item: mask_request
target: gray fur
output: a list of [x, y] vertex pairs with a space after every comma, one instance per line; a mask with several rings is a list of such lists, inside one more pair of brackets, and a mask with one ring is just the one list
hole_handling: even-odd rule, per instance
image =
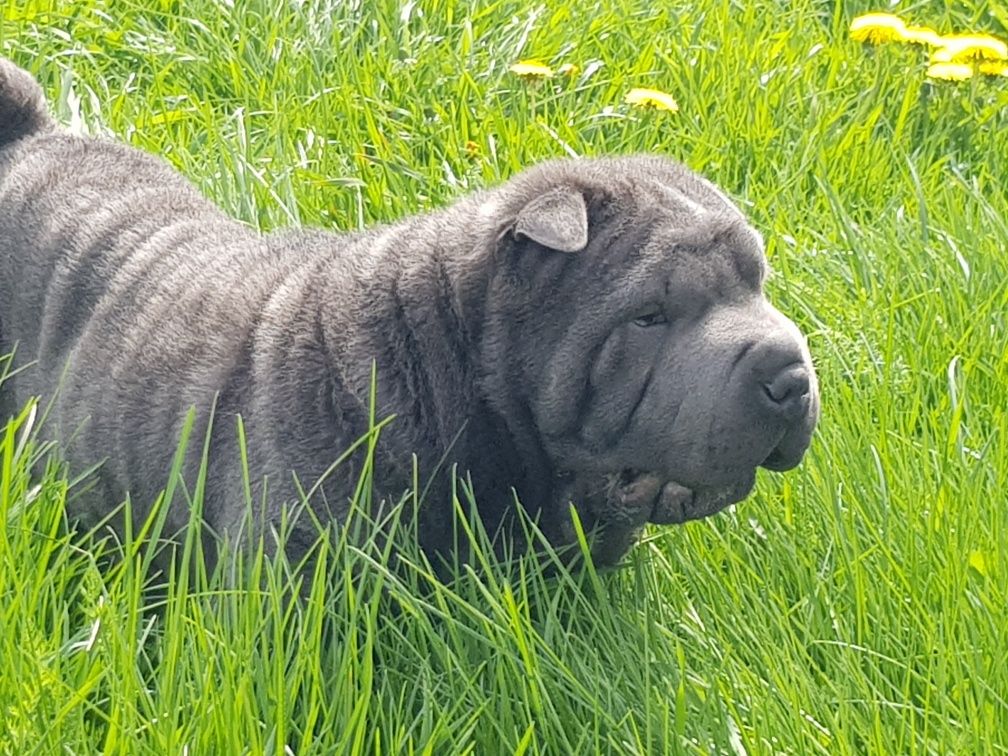
[[[220, 534], [233, 531], [245, 510], [234, 426], [236, 413], [244, 419], [253, 474], [268, 476], [271, 506], [264, 526], [295, 493], [294, 472], [307, 490], [366, 429], [373, 359], [377, 366], [379, 416], [397, 415], [381, 436], [375, 496], [396, 502], [412, 481], [411, 452], [419, 456], [422, 481], [446, 458], [419, 516], [420, 541], [432, 552], [451, 548], [450, 464], [472, 477], [481, 516], [491, 529], [506, 520], [516, 493], [555, 541], [573, 539], [566, 502], [573, 501], [587, 527], [601, 525], [600, 561], [618, 560], [644, 522], [677, 522], [708, 515], [748, 494], [758, 465], [780, 470], [796, 466], [808, 445], [818, 414], [818, 391], [804, 338], [762, 295], [766, 265], [759, 236], [730, 202], [708, 182], [664, 158], [644, 156], [548, 162], [437, 212], [347, 235], [297, 229], [263, 236], [225, 216], [161, 159], [114, 142], [72, 136], [52, 125], [34, 79], [0, 59], [0, 355], [17, 347], [16, 363], [36, 362], [2, 387], [7, 412], [37, 395], [56, 401], [48, 423], [75, 471], [102, 461], [96, 489], [76, 502], [73, 515], [89, 523], [100, 519], [129, 493], [139, 516], [163, 488], [177, 436], [190, 406], [198, 411], [197, 431], [205, 429], [216, 397], [204, 518]], [[341, 521], [359, 472], [359, 454], [325, 478], [311, 504], [325, 521]], [[189, 512], [182, 502], [169, 515], [168, 531], [183, 527]], [[200, 452], [194, 448], [185, 468], [191, 477]]]

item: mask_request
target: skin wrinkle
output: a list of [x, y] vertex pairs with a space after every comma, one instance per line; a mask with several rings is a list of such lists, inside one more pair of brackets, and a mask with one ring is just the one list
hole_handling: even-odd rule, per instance
[[[124, 332], [123, 347], [105, 358], [111, 368], [107, 380], [119, 391], [137, 381], [142, 389], [138, 392], [137, 413], [146, 414], [148, 405], [155, 408], [151, 415], [160, 414], [159, 407], [170, 406], [171, 394], [166, 394], [156, 366], [154, 372], [138, 371], [138, 366], [125, 355], [136, 355], [148, 362], [147, 354], [156, 354], [157, 345], [161, 343], [160, 328], [164, 316], [158, 316], [153, 321], [154, 328], [132, 328]], [[103, 426], [113, 441], [115, 452], [106, 464], [124, 488], [132, 488], [130, 481], [136, 479], [130, 471], [142, 468], [145, 457], [143, 447], [127, 436], [115, 431], [119, 416], [119, 412], [107, 419], [95, 418], [91, 422], [94, 427]], [[120, 315], [125, 303], [112, 296], [107, 288], [101, 298], [88, 328], [85, 328], [70, 356], [71, 360], [79, 359], [80, 354], [94, 353], [98, 345], [107, 350], [102, 335], [93, 328], [96, 322], [105, 322], [129, 328]], [[79, 388], [70, 392], [64, 390], [59, 396], [60, 405], [80, 404], [67, 397], [82, 391], [86, 394], [94, 395], [93, 381], [102, 379], [95, 377], [89, 379], [87, 384], [78, 383]], [[200, 412], [197, 429], [203, 427], [207, 413]], [[177, 530], [184, 524], [179, 518], [169, 523]], [[161, 420], [170, 426], [170, 432], [176, 432], [176, 423]], [[203, 393], [212, 397], [213, 388], [206, 388]], [[140, 293], [138, 289], [131, 301], [139, 301]], [[220, 374], [220, 367], [215, 364], [214, 371]], [[155, 265], [148, 270], [164, 269]], [[65, 414], [74, 415], [72, 409]], [[179, 302], [171, 302], [174, 308]]]
[[[302, 287], [300, 283], [313, 280], [324, 268], [327, 254], [322, 250], [313, 265], [306, 271], [300, 264], [300, 255], [294, 255], [291, 260], [277, 266], [269, 265], [270, 275], [252, 295], [255, 302], [248, 325], [255, 359], [250, 366], [253, 384], [250, 388], [251, 417], [245, 420], [254, 423], [260, 414], [267, 433], [275, 438], [284, 432], [277, 420], [284, 417], [276, 407], [297, 399], [290, 387], [288, 382], [273, 381], [272, 370], [284, 370], [284, 363], [295, 356], [291, 353], [290, 335], [279, 315], [290, 310], [305, 313], [313, 323], [318, 318], [317, 309], [307, 308], [312, 292], [316, 298], [320, 296], [318, 289], [312, 286]], [[259, 256], [274, 261], [274, 253], [268, 244], [256, 249]], [[270, 392], [276, 392], [279, 396], [270, 396]], [[292, 306], [291, 299], [297, 304]]]
[[[170, 271], [168, 276], [154, 273], [167, 265], [157, 265], [170, 257], [170, 250], [197, 241], [204, 241], [198, 231], [199, 219], [165, 227], [151, 235], [139, 248], [152, 250], [148, 258], [154, 258], [159, 248], [158, 242], [164, 243], [169, 250], [162, 250], [148, 267], [145, 260], [144, 270], [139, 274], [147, 276], [148, 281], [159, 281], [153, 287], [135, 286], [127, 289], [134, 302], [143, 297], [156, 316], [146, 328], [136, 329], [129, 341], [130, 353], [138, 355], [146, 352], [160, 341], [161, 333], [158, 324], [166, 318], [169, 311], [190, 312], [189, 304], [198, 305], [203, 298], [203, 292], [197, 289], [185, 291], [179, 299], [162, 292], [161, 288], [171, 284]], [[242, 247], [238, 245], [227, 253], [216, 257], [199, 272], [211, 278], [218, 272], [228, 269], [232, 265], [234, 258], [241, 254]], [[124, 360], [119, 367], [121, 371], [130, 371], [132, 360]], [[198, 344], [198, 348], [207, 349], [206, 354], [214, 354], [210, 344]]]
[[453, 355], [457, 361], [456, 367], [467, 366], [476, 344], [478, 334], [473, 327], [471, 319], [465, 316], [461, 297], [449, 278], [444, 261], [439, 259], [438, 271], [442, 294], [448, 303], [447, 314], [450, 320], [451, 330], [456, 336], [452, 344]]
[[734, 357], [729, 368], [729, 373], [732, 375], [737, 367], [754, 347], [759, 343], [755, 339], [750, 339], [745, 342], [742, 348]]
[[424, 351], [420, 345], [422, 327], [431, 328], [433, 323], [422, 323], [413, 317], [415, 307], [408, 309], [404, 306], [399, 286], [393, 282], [392, 294], [397, 306], [397, 315], [403, 325], [403, 331], [401, 345], [405, 353], [407, 385], [412, 391], [413, 415], [417, 428], [422, 428], [421, 435], [426, 441], [427, 445], [438, 447], [448, 443], [447, 433], [439, 432], [438, 419], [433, 411], [436, 407], [437, 402], [429, 372], [429, 362], [424, 360]]
[[[58, 246], [67, 249], [68, 254], [55, 257], [48, 284], [45, 288], [44, 302], [39, 329], [39, 341], [43, 346], [40, 351], [51, 351], [56, 358], [54, 363], [65, 357], [64, 353], [68, 344], [72, 344], [81, 331], [62, 334], [61, 343], [56, 345], [47, 344], [56, 328], [53, 324], [65, 320], [83, 327], [87, 321], [87, 316], [81, 316], [81, 312], [90, 312], [96, 303], [72, 287], [67, 296], [53, 296], [53, 288], [74, 280], [73, 272], [81, 263], [71, 255], [72, 247], [66, 242]], [[119, 236], [122, 228], [114, 225], [85, 249], [85, 255], [94, 248], [102, 246], [110, 248], [112, 240]], [[96, 206], [105, 200], [96, 194], [94, 201]], [[87, 258], [81, 261], [86, 264]]]
[[[166, 320], [170, 312], [187, 311], [190, 303], [196, 305], [202, 300], [201, 291], [187, 291], [178, 299], [162, 296], [154, 298], [151, 293], [140, 286], [130, 289], [135, 301], [143, 296], [156, 314], [151, 327], [139, 328], [132, 332], [122, 352], [123, 357], [113, 370], [111, 378], [115, 384], [127, 385], [134, 380], [135, 365], [161, 350], [161, 331], [157, 324]], [[220, 386], [226, 385], [231, 366], [225, 356], [219, 354], [211, 343], [196, 343], [197, 353], [190, 357], [201, 363], [215, 363], [210, 376], [192, 376], [195, 380], [188, 388], [188, 393], [204, 395], [212, 402]], [[160, 242], [167, 242], [170, 250], [175, 245], [183, 245], [199, 239], [195, 220], [162, 228], [144, 241], [144, 248], [157, 249]], [[168, 390], [168, 396], [163, 396], [165, 389], [163, 382], [154, 374], [147, 373], [143, 382], [150, 396], [162, 395], [158, 403], [170, 404], [173, 397], [183, 396], [185, 392]], [[126, 471], [142, 467], [143, 459], [125, 435], [118, 434], [119, 447], [117, 458], [129, 460]], [[215, 272], [224, 268], [236, 252], [215, 258], [201, 273], [212, 278]], [[204, 408], [197, 415], [197, 428], [201, 438], [209, 418], [210, 408]], [[153, 270], [159, 266], [151, 264], [148, 269]]]
[[[682, 404], [682, 400], [671, 404], [671, 416], [664, 419], [663, 423], [674, 429], [678, 421]], [[666, 341], [665, 347], [674, 355], [676, 351], [674, 347], [676, 342], [670, 336]], [[640, 396], [639, 406], [635, 408], [635, 416], [648, 398], [647, 390]], [[628, 431], [634, 428], [634, 423], [627, 423], [627, 429]], [[670, 357], [666, 354], [665, 359], [671, 361]], [[669, 410], [669, 405], [666, 405], [665, 409]], [[653, 372], [653, 370], [649, 375], [649, 379]], [[673, 330], [670, 327], [669, 331]]]
[[[125, 265], [113, 279], [106, 293], [96, 305], [97, 315], [116, 319], [115, 313], [134, 305], [142, 299], [149, 299], [153, 289], [157, 290], [160, 282], [177, 268], [168, 252], [173, 246], [177, 249], [201, 239], [205, 234], [205, 219], [196, 219], [161, 227], [148, 234], [144, 240], [133, 246], [138, 253], [130, 262], [134, 265]], [[156, 332], [148, 329], [137, 332], [137, 336], [144, 334], [150, 339]], [[123, 279], [135, 282], [123, 289], [116, 286]], [[177, 303], [170, 299], [165, 305], [173, 308]]]
[[419, 372], [423, 380], [423, 388], [430, 400], [424, 404], [431, 408], [430, 416], [423, 423], [431, 429], [431, 442], [438, 448], [447, 448], [460, 428], [448, 428], [450, 408], [445, 406], [444, 398], [437, 388], [438, 378], [434, 373], [454, 370], [451, 364], [453, 344], [458, 337], [447, 325], [445, 313], [450, 306], [442, 289], [436, 249], [429, 264], [420, 267], [415, 273], [416, 277], [423, 282], [424, 288], [431, 291], [432, 296], [414, 299], [414, 312], [410, 317], [410, 332], [413, 336]]
[[[437, 250], [433, 259], [438, 296], [436, 301], [443, 306], [436, 308], [442, 324], [442, 331], [447, 347], [447, 359], [444, 370], [465, 370], [466, 358], [471, 343], [467, 327], [460, 315], [455, 291], [451, 285], [441, 252]], [[442, 438], [450, 443], [460, 430], [448, 427], [445, 422], [449, 415], [448, 408], [441, 407], [438, 418]], [[473, 401], [470, 392], [466, 391], [464, 395], [464, 404], [469, 405]]]
[[[350, 362], [340, 357], [345, 357], [343, 346], [339, 340], [330, 338], [327, 333], [327, 304], [322, 287], [315, 285], [314, 290], [316, 294], [316, 309], [312, 317], [320, 324], [321, 335], [325, 351], [328, 356], [327, 364], [335, 377], [334, 385], [345, 387], [341, 399], [349, 399], [353, 406], [360, 411], [362, 420], [367, 420], [370, 410], [366, 393], [352, 391], [353, 382], [348, 371]], [[330, 263], [327, 259], [320, 260], [317, 278], [324, 279], [323, 272]], [[335, 396], [333, 402], [345, 406], [344, 402], [339, 402]]]
[[642, 388], [619, 433], [619, 437], [625, 436], [628, 430], [633, 426], [637, 416], [637, 412], [643, 403], [646, 397], [651, 384], [651, 380], [654, 373], [653, 363], [648, 369], [643, 382]]
[[[320, 293], [316, 286], [303, 286], [300, 295], [296, 300], [298, 311], [306, 314], [306, 320], [313, 325], [309, 332], [294, 334], [294, 344], [306, 362], [310, 359], [316, 375], [321, 375], [321, 380], [312, 384], [305, 397], [320, 417], [328, 417], [335, 421], [337, 408], [331, 401], [331, 394], [335, 382], [331, 360], [325, 346], [325, 334], [322, 326]], [[316, 458], [331, 447], [335, 435], [332, 431], [335, 422], [316, 438], [305, 436], [300, 443], [312, 448]], [[326, 263], [325, 255], [319, 255], [304, 275], [305, 280], [312, 281], [318, 278]], [[314, 485], [325, 472], [324, 468], [318, 467], [307, 471], [308, 484]]]
[[[732, 258], [736, 265], [736, 271], [740, 279], [753, 285], [755, 289], [761, 291], [768, 271], [768, 266], [762, 250], [763, 246], [762, 240], [756, 232], [746, 229], [740, 233], [734, 234], [744, 239], [743, 243], [736, 245], [729, 245], [729, 249], [732, 253]], [[755, 273], [751, 269], [755, 267]]]
[[[588, 426], [587, 419], [595, 413], [594, 399], [598, 393], [586, 375], [586, 382], [576, 385], [579, 392], [578, 399], [574, 402], [575, 412], [575, 419], [572, 426], [576, 433], [579, 440], [587, 446], [594, 449], [599, 449], [601, 439], [597, 438], [592, 439], [588, 436], [595, 436]], [[562, 437], [572, 432], [566, 428], [564, 433], [558, 434]]]
[[[599, 414], [595, 399], [601, 395], [604, 386], [598, 386], [593, 377], [597, 371], [598, 363], [602, 357], [610, 340], [617, 335], [614, 331], [591, 360], [592, 367], [589, 373], [590, 379], [587, 387], [585, 400], [580, 403], [581, 407], [577, 425], [581, 430], [580, 439], [592, 448], [600, 452], [606, 449], [610, 450], [619, 443], [620, 439], [626, 436], [628, 429], [633, 425], [637, 411], [644, 400], [654, 371], [654, 361], [648, 364], [644, 377], [628, 411], [622, 414], [618, 428], [607, 427], [603, 433], [593, 433], [593, 440], [586, 438], [586, 430], [588, 426], [587, 416]], [[624, 354], [628, 336], [625, 331], [620, 336], [621, 341], [618, 358], [614, 357], [608, 361], [619, 362]], [[606, 375], [599, 377], [612, 380], [611, 369], [607, 369]], [[625, 329], [639, 328], [638, 326], [625, 324], [620, 328]]]
[[[90, 239], [80, 257], [65, 256], [57, 260], [46, 294], [40, 330], [41, 352], [52, 352], [57, 363], [65, 360], [65, 351], [79, 335], [101, 297], [90, 292], [106, 267], [110, 273], [115, 269], [102, 263], [101, 255], [104, 250], [122, 249], [121, 240], [129, 229], [130, 221], [125, 218], [115, 218], [115, 211], [107, 208], [95, 208], [91, 215], [98, 220], [97, 226], [102, 232]], [[80, 326], [74, 330], [63, 329], [61, 342], [54, 345], [50, 343], [59, 324], [67, 322]], [[144, 194], [157, 194], [162, 190], [147, 188], [133, 193], [134, 201], [142, 201]], [[64, 284], [69, 289], [62, 295], [53, 295], [51, 288]], [[104, 198], [96, 194], [96, 202], [105, 202]], [[111, 223], [103, 222], [106, 216]]]
[[[190, 221], [176, 225], [163, 226], [150, 233], [143, 242], [132, 248], [138, 253], [131, 261], [134, 265], [124, 265], [105, 288], [96, 305], [88, 327], [84, 329], [71, 355], [71, 360], [84, 344], [103, 345], [103, 338], [90, 327], [96, 323], [113, 324], [124, 329], [124, 345], [126, 353], [139, 354], [147, 344], [159, 341], [160, 329], [159, 324], [164, 318], [160, 315], [144, 328], [125, 322], [121, 314], [143, 300], [148, 308], [157, 304], [177, 310], [179, 301], [171, 297], [162, 295], [159, 302], [153, 292], [163, 288], [165, 274], [174, 268], [172, 257], [156, 243], [182, 229], [188, 234], [198, 229], [198, 221]], [[134, 368], [128, 360], [113, 361], [113, 381], [133, 372]], [[180, 246], [195, 240], [199, 235], [179, 239]]]
[[[340, 392], [339, 388], [343, 388], [338, 376], [338, 370], [332, 359], [332, 351], [329, 347], [323, 325], [322, 311], [324, 306], [318, 288], [313, 287], [312, 291], [314, 298], [314, 315], [313, 319], [314, 337], [321, 347], [320, 351], [326, 371], [326, 377], [324, 385], [326, 392], [324, 399], [328, 406], [334, 421], [339, 424], [346, 421], [345, 414], [339, 400], [340, 395], [345, 395], [347, 391]], [[259, 321], [258, 318], [253, 324], [253, 330]]]
[[422, 374], [419, 365], [421, 358], [412, 330], [412, 326], [401, 297], [399, 286], [400, 275], [392, 278], [391, 295], [393, 303], [393, 321], [390, 325], [390, 345], [393, 359], [404, 370], [404, 385], [409, 395], [410, 418], [415, 426], [421, 428], [425, 426], [423, 412], [424, 400], [429, 400], [430, 391], [427, 385], [426, 376]]
[[[13, 203], [10, 212], [19, 216], [26, 216], [26, 207], [37, 194], [42, 194], [41, 187], [53, 184], [53, 175], [59, 175], [61, 168], [57, 165], [46, 165], [41, 157], [34, 162], [30, 157], [26, 166], [16, 163], [13, 170], [0, 172], [4, 188], [0, 192], [0, 202]], [[31, 272], [36, 276], [47, 280], [56, 264], [56, 259], [49, 261], [44, 261]], [[28, 287], [13, 287], [6, 295], [12, 299], [20, 299], [21, 291]], [[14, 278], [11, 265], [0, 269], [4, 273], [3, 278], [9, 281]], [[22, 231], [17, 240], [20, 244], [29, 244], [30, 240], [27, 231]]]

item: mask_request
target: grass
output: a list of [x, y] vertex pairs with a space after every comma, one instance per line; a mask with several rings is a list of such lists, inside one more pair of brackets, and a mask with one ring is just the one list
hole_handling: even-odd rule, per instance
[[[63, 123], [162, 154], [230, 213], [264, 230], [299, 223], [347, 229], [435, 206], [549, 156], [651, 150], [676, 156], [726, 188], [765, 234], [772, 266], [769, 294], [809, 334], [823, 389], [823, 420], [805, 464], [788, 476], [763, 475], [751, 500], [709, 521], [652, 531], [622, 570], [545, 578], [527, 563], [515, 575], [492, 563], [440, 585], [422, 563], [393, 571], [382, 554], [338, 544], [328, 553], [329, 574], [302, 604], [288, 601], [289, 575], [282, 562], [253, 556], [237, 574], [198, 574], [150, 589], [149, 548], [128, 538], [125, 560], [104, 560], [100, 548], [66, 532], [62, 506], [74, 488], [28, 407], [0, 435], [0, 751], [11, 753], [823, 753], [1008, 753], [1008, 336], [1008, 198], [1008, 79], [929, 83], [920, 49], [863, 47], [846, 38], [846, 25], [863, 3], [609, 0], [586, 8], [489, 0], [475, 4], [256, 0], [240, 3], [103, 0], [2, 3], [0, 51], [38, 74]], [[917, 2], [903, 16], [945, 31], [977, 29], [1008, 37], [1008, 16], [998, 4]], [[515, 59], [578, 63], [580, 74], [529, 87], [506, 70]], [[634, 85], [662, 88], [679, 101], [678, 114], [631, 110], [621, 98]]]

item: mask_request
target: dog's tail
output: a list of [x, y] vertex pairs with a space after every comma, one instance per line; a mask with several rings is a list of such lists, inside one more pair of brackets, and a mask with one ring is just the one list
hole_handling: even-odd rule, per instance
[[0, 57], [0, 149], [21, 138], [50, 129], [53, 123], [41, 88], [33, 76], [6, 59]]

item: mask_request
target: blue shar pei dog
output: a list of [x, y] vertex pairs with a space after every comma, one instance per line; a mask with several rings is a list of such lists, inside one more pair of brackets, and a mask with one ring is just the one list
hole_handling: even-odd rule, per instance
[[[418, 479], [425, 494], [408, 519], [426, 554], [456, 554], [459, 508], [452, 493], [460, 478], [469, 482], [481, 523], [502, 542], [520, 537], [519, 505], [557, 547], [577, 543], [572, 506], [601, 564], [619, 561], [646, 523], [678, 523], [711, 515], [750, 494], [758, 467], [781, 472], [800, 463], [820, 414], [817, 382], [804, 337], [763, 295], [767, 266], [760, 236], [721, 191], [685, 168], [658, 155], [562, 160], [538, 164], [496, 188], [470, 194], [444, 209], [349, 234], [297, 229], [263, 235], [224, 215], [160, 158], [112, 141], [71, 135], [53, 123], [37, 81], [22, 69], [0, 59], [0, 354], [13, 354], [13, 375], [0, 388], [0, 422], [36, 396], [52, 405], [43, 430], [58, 443], [72, 471], [95, 470], [89, 487], [71, 501], [69, 517], [82, 523], [100, 522], [130, 496], [134, 518], [144, 518], [164, 487], [182, 428], [194, 407], [196, 437], [182, 468], [186, 481], [195, 480], [206, 442], [209, 456], [202, 515], [212, 532], [233, 537], [249, 517], [236, 417], [244, 422], [253, 501], [263, 501], [253, 527], [268, 536], [293, 501], [302, 509], [285, 548], [299, 557], [318, 536], [318, 521], [335, 529], [345, 522], [365, 463], [364, 450], [333, 465], [369, 428], [372, 375], [377, 375], [377, 417], [395, 416], [378, 434], [371, 503], [377, 508], [400, 502]], [[192, 511], [183, 499], [168, 509], [165, 534], [184, 529]]]

